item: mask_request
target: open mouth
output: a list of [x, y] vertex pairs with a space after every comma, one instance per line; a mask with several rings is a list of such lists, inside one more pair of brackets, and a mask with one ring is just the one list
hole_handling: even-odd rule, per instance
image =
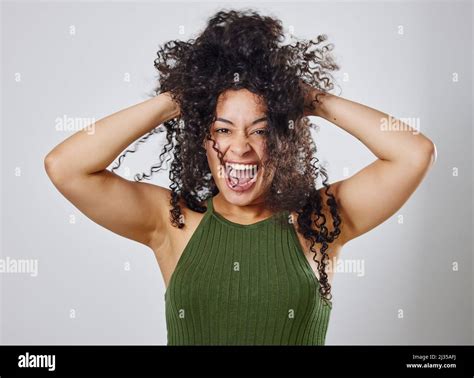
[[241, 164], [231, 163], [225, 162], [225, 176], [226, 182], [229, 188], [234, 191], [241, 192], [246, 191], [252, 188], [257, 179], [259, 168], [259, 164]]

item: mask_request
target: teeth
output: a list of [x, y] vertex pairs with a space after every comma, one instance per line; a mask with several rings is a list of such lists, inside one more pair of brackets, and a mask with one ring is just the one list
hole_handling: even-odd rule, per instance
[[257, 173], [258, 169], [258, 165], [256, 164], [243, 164], [227, 163], [226, 161], [226, 172], [229, 172], [229, 168], [232, 168], [235, 173], [240, 176], [241, 175], [245, 175], [246, 174], [252, 177]]
[[226, 163], [226, 168], [231, 167], [235, 170], [255, 170], [257, 167], [256, 163], [252, 165], [242, 164]]

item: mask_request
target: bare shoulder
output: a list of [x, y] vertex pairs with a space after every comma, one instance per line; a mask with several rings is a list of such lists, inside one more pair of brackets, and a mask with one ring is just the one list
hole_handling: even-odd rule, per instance
[[149, 246], [155, 253], [166, 254], [172, 254], [179, 253], [181, 245], [189, 239], [197, 227], [204, 214], [191, 210], [183, 199], [180, 199], [179, 204], [184, 224], [182, 228], [175, 227], [172, 223], [171, 210], [173, 209], [171, 203], [171, 190], [165, 189], [167, 192], [166, 200], [161, 204], [157, 221], [157, 227], [152, 245]]
[[165, 242], [168, 232], [167, 222], [168, 223], [171, 195], [171, 190], [167, 188], [152, 184], [147, 184], [146, 197], [147, 202], [151, 208], [155, 210], [155, 230], [150, 242], [149, 247], [154, 251], [160, 247]]
[[170, 211], [173, 209], [170, 203], [171, 197], [171, 190], [169, 194], [169, 199], [163, 207], [161, 216], [165, 221], [161, 234], [156, 236], [153, 245], [150, 246], [155, 256], [163, 276], [166, 288], [168, 285], [172, 274], [175, 269], [180, 258], [186, 246], [189, 242], [193, 234], [197, 228], [204, 215], [203, 213], [195, 212], [188, 207], [183, 199], [179, 203], [185, 227], [179, 228], [172, 225]]

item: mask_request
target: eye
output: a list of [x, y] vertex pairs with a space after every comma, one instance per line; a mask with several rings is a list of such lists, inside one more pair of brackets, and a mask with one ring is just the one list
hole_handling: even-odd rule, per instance
[[[266, 129], [259, 129], [257, 130], [253, 133], [257, 133], [257, 135], [266, 135], [268, 134], [268, 130]], [[262, 133], [259, 133], [260, 132]]]
[[220, 128], [215, 130], [216, 132], [217, 133], [221, 133], [221, 131], [226, 131], [226, 132], [230, 130], [226, 128]]

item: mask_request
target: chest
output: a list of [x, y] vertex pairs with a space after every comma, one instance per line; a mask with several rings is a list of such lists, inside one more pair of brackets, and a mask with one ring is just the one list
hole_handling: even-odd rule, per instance
[[[184, 229], [178, 229], [174, 228], [169, 231], [169, 236], [161, 246], [154, 253], [163, 276], [166, 288], [168, 286], [174, 271], [193, 235], [196, 231], [200, 222], [203, 218], [203, 214], [194, 214], [188, 218], [187, 225]], [[311, 251], [310, 247], [311, 243], [300, 234], [295, 228], [295, 233], [299, 245], [300, 251], [293, 251], [303, 255], [317, 280], [319, 280], [319, 274], [317, 261], [321, 261], [321, 255], [318, 251], [315, 262], [314, 258], [315, 254]], [[327, 250], [329, 257], [329, 263], [326, 268], [329, 282], [331, 285], [334, 275], [331, 265], [336, 263], [342, 248], [339, 244], [332, 243]], [[240, 272], [241, 261], [229, 261], [229, 269], [235, 272]], [[258, 234], [256, 238], [252, 239], [247, 246], [242, 249], [243, 252], [252, 250], [258, 243]], [[316, 249], [319, 250], [320, 245], [316, 244]], [[242, 241], [245, 241], [245, 237], [240, 236]], [[221, 242], [221, 247], [225, 249], [225, 244], [223, 247]], [[236, 260], [235, 258], [230, 260]]]
[[209, 316], [226, 316], [230, 314], [245, 318], [249, 313], [262, 314], [269, 313], [282, 317], [298, 313], [305, 313], [318, 306], [318, 284], [308, 262], [296, 244], [296, 240], [289, 231], [283, 231], [275, 235], [269, 229], [239, 231], [211, 226], [202, 231], [198, 230], [187, 245], [182, 253], [170, 280], [165, 296], [169, 308], [186, 310], [196, 316], [205, 308]]

